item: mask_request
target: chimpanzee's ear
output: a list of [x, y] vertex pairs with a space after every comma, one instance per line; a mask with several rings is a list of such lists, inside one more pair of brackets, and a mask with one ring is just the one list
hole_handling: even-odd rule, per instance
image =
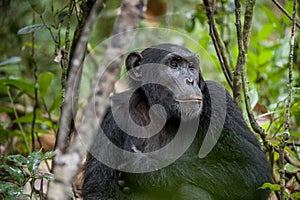
[[141, 61], [143, 57], [139, 52], [131, 52], [127, 57], [125, 62], [127, 71], [131, 79], [136, 80], [140, 80], [142, 76], [141, 67], [139, 66]]
[[198, 85], [201, 91], [203, 91], [205, 87], [206, 83], [203, 78], [200, 70], [199, 75], [199, 80]]

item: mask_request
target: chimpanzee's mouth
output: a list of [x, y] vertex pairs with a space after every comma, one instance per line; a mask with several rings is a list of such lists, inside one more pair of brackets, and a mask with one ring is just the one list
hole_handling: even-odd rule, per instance
[[202, 96], [195, 96], [191, 95], [189, 96], [179, 97], [175, 97], [175, 101], [181, 103], [185, 103], [192, 102], [201, 103], [203, 99]]

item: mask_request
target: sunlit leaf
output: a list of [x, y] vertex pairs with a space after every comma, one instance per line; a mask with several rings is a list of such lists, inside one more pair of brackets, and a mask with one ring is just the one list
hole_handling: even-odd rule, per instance
[[253, 89], [249, 91], [249, 94], [251, 102], [251, 109], [253, 109], [257, 103], [258, 101], [258, 94], [256, 89]]
[[[300, 125], [300, 101], [297, 102], [292, 105], [291, 112], [291, 116], [292, 114], [295, 118], [295, 123], [296, 121], [297, 125]], [[293, 97], [296, 98], [297, 98], [295, 94]]]
[[55, 152], [53, 151], [48, 151], [50, 152], [46, 152], [43, 156], [42, 154], [42, 160], [46, 160], [51, 159], [55, 156]]
[[262, 71], [266, 68], [262, 68], [262, 66], [267, 67], [270, 62], [270, 61], [274, 56], [274, 52], [271, 50], [264, 50], [264, 51], [260, 53], [258, 57], [256, 58], [258, 61], [259, 67], [260, 65], [259, 71]]
[[299, 168], [295, 166], [288, 163], [284, 166], [284, 168], [285, 170], [291, 173], [295, 173], [299, 171]]
[[267, 39], [274, 30], [274, 25], [270, 23], [264, 25], [263, 26], [258, 33], [258, 38], [256, 39], [261, 40]]
[[291, 198], [294, 199], [300, 199], [300, 192], [296, 192], [292, 194], [291, 193]]
[[276, 191], [280, 190], [280, 185], [277, 184], [265, 183], [264, 182], [263, 186], [260, 187], [260, 189], [267, 189], [268, 188], [272, 191]]
[[290, 134], [293, 138], [294, 137], [300, 138], [300, 133], [298, 132], [291, 131]]
[[41, 155], [42, 153], [38, 151], [39, 152], [34, 152], [30, 153], [28, 157], [27, 158], [27, 165], [28, 169], [32, 175], [33, 174], [34, 174], [40, 164], [40, 163], [42, 160], [42, 155]]
[[262, 5], [263, 12], [268, 18], [270, 21], [270, 23], [272, 23], [274, 28], [275, 28], [277, 32], [281, 32], [282, 30], [282, 24], [279, 22], [282, 20], [279, 20], [275, 13], [276, 12], [274, 12], [269, 8], [271, 7], [263, 6]]

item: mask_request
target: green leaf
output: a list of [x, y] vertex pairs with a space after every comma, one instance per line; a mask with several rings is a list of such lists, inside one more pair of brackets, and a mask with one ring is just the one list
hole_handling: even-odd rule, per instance
[[58, 16], [58, 18], [59, 22], [63, 22], [64, 20], [68, 15], [69, 11], [67, 10], [60, 12]]
[[[37, 109], [36, 112], [36, 123], [43, 123], [44, 125], [51, 126], [51, 121], [49, 119], [45, 118], [43, 118], [42, 114], [43, 114], [41, 110], [39, 109]], [[19, 123], [17, 122], [24, 123], [31, 123], [33, 119], [33, 112], [29, 113], [25, 115], [14, 120], [13, 119], [13, 123]]]
[[12, 183], [8, 182], [0, 181], [0, 194], [4, 194], [6, 196], [5, 199], [6, 200], [15, 200], [17, 196], [20, 196], [23, 192], [24, 188], [23, 187], [19, 187], [16, 185]]
[[276, 31], [280, 33], [281, 31], [282, 33], [282, 26], [283, 28], [281, 21], [282, 20], [279, 20], [275, 13], [276, 12], [274, 12], [269, 8], [271, 7], [263, 6], [262, 9], [263, 9], [263, 13], [267, 16], [271, 23], [273, 23], [273, 27], [277, 30]]
[[291, 198], [294, 199], [300, 199], [300, 192], [296, 192], [292, 194], [291, 193]]
[[54, 177], [54, 175], [49, 173], [37, 173], [39, 174], [35, 174], [34, 177], [34, 178], [39, 179], [40, 179], [44, 178], [48, 180], [52, 180]]
[[27, 159], [23, 156], [20, 154], [16, 154], [14, 155], [10, 155], [5, 158], [10, 161], [15, 163], [16, 166], [21, 166], [25, 164], [26, 164], [27, 160], [26, 162]]
[[21, 80], [17, 79], [2, 79], [1, 81], [0, 79], [0, 84], [5, 84], [3, 85], [11, 86], [26, 92], [27, 93], [31, 93], [31, 95], [34, 91], [34, 84], [28, 81], [27, 81], [20, 79]]
[[293, 138], [294, 137], [300, 138], [300, 133], [298, 132], [291, 131], [290, 134]]
[[290, 196], [288, 192], [286, 190], [284, 193], [284, 199], [289, 199], [289, 195]]
[[[260, 53], [256, 59], [258, 60], [258, 65], [261, 66], [265, 66], [265, 67], [269, 66], [270, 60], [274, 57], [274, 53], [273, 51], [265, 50], [264, 51]], [[258, 68], [259, 70], [259, 71], [263, 72], [265, 68], [260, 68], [262, 67]]]
[[0, 113], [12, 113], [13, 111], [13, 109], [8, 107], [0, 106]]
[[38, 152], [34, 152], [30, 153], [28, 157], [27, 158], [27, 165], [28, 169], [32, 175], [35, 174], [36, 171], [42, 160], [42, 154], [39, 150]]
[[0, 131], [1, 129], [2, 128], [7, 129], [9, 127], [10, 123], [11, 122], [0, 121]]
[[23, 123], [31, 123], [33, 119], [33, 113], [29, 113], [25, 115], [14, 120], [13, 119], [13, 123], [20, 123], [18, 122]]
[[1, 128], [0, 129], [0, 139], [2, 140], [6, 140], [15, 136], [22, 136], [22, 133], [20, 131], [16, 130], [5, 130]]
[[49, 110], [51, 112], [56, 109], [59, 108], [60, 108], [61, 102], [61, 95], [59, 94], [54, 101], [51, 106]]
[[[300, 101], [298, 100], [298, 102], [296, 102], [292, 105], [291, 111], [291, 115], [293, 115], [295, 119], [296, 124], [299, 126], [300, 126]], [[297, 98], [295, 94], [294, 97], [295, 98]], [[296, 100], [297, 101], [296, 99], [295, 102]]]
[[256, 105], [259, 99], [258, 94], [256, 89], [253, 89], [249, 91], [249, 94], [251, 102], [251, 109], [254, 109], [255, 105]]
[[[42, 135], [45, 134], [49, 134], [49, 130], [37, 127], [36, 126], [34, 131]], [[50, 124], [48, 123], [46, 124], [42, 124], [43, 127], [47, 126]], [[50, 126], [51, 128], [51, 123]]]
[[55, 152], [53, 151], [48, 151], [50, 152], [46, 152], [43, 156], [42, 154], [42, 160], [46, 160], [51, 159], [55, 156]]
[[257, 39], [258, 41], [267, 39], [274, 30], [274, 25], [270, 23], [266, 24], [262, 27], [258, 33]]
[[9, 90], [8, 91], [8, 87], [4, 84], [2, 84], [4, 83], [0, 81], [0, 94], [2, 94], [7, 95]]
[[269, 183], [265, 183], [258, 189], [267, 189], [268, 188], [272, 191], [279, 191], [280, 189], [280, 185], [276, 184]]
[[284, 166], [284, 168], [285, 170], [291, 173], [295, 173], [298, 172], [299, 168], [295, 166], [288, 163]]
[[17, 34], [19, 35], [26, 34], [38, 31], [43, 29], [49, 26], [42, 24], [33, 24], [35, 25], [30, 25], [22, 28], [18, 30]]
[[185, 26], [185, 30], [188, 32], [192, 32], [194, 30], [195, 26], [195, 19], [193, 16], [192, 18], [188, 20]]
[[274, 161], [277, 161], [279, 158], [279, 154], [276, 152], [274, 152]]
[[54, 74], [50, 72], [46, 72], [41, 74], [40, 74], [38, 78], [38, 87], [39, 85], [38, 89], [40, 93], [40, 95], [44, 96], [48, 90], [49, 87], [53, 79], [54, 75]]
[[22, 59], [20, 57], [14, 56], [4, 61], [0, 62], [0, 66], [2, 66], [16, 64], [20, 63]]
[[23, 183], [25, 181], [25, 177], [22, 170], [20, 168], [13, 166], [4, 165], [0, 165], [0, 168], [4, 169], [5, 171], [9, 173], [9, 174], [13, 179], [14, 180], [15, 180], [20, 183]]

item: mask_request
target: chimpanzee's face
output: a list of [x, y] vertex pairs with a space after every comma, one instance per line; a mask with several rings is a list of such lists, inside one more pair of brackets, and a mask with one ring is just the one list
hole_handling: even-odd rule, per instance
[[[145, 93], [150, 106], [157, 104], [163, 105], [169, 117], [180, 117], [184, 120], [190, 120], [198, 116], [199, 118], [202, 107], [202, 97], [201, 86], [203, 81], [199, 67], [199, 60], [198, 56], [194, 54], [187, 49], [176, 45], [158, 45], [145, 50], [141, 54], [135, 53], [130, 54], [127, 59], [127, 69], [133, 71], [132, 74], [129, 70], [129, 75], [134, 75], [133, 79], [140, 83]], [[138, 58], [133, 66], [129, 66], [130, 56]]]

